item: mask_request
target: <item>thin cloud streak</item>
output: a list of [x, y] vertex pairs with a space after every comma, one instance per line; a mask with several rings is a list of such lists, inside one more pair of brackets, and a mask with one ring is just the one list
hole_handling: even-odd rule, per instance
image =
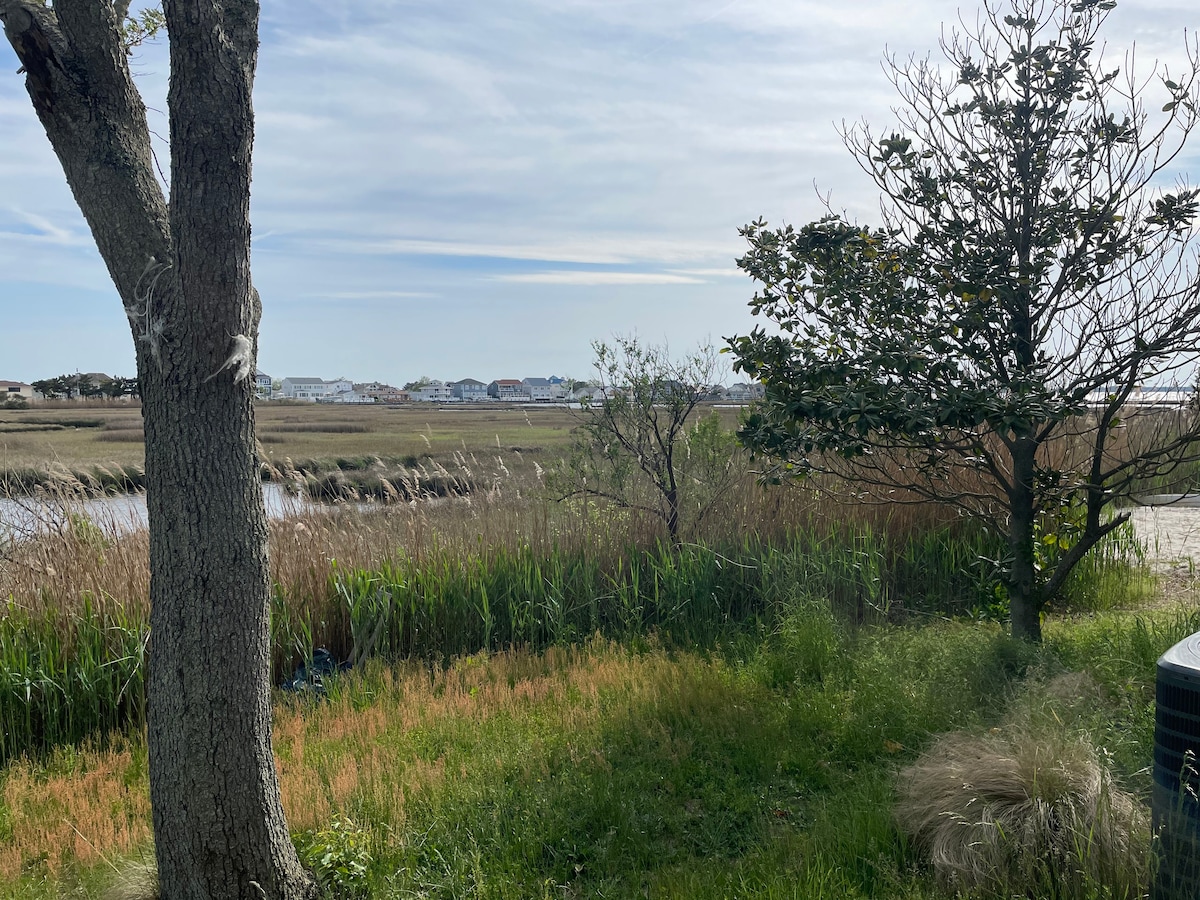
[[384, 299], [408, 299], [412, 298], [423, 299], [438, 296], [432, 292], [412, 291], [336, 291], [338, 292], [314, 293], [303, 296], [310, 298], [324, 298], [332, 300], [361, 300]]
[[675, 274], [693, 276], [704, 278], [737, 278], [742, 279], [747, 277], [745, 273], [738, 269], [733, 267], [727, 268], [689, 269], [684, 269], [670, 270]]
[[536, 244], [455, 242], [418, 239], [401, 239], [362, 243], [335, 241], [324, 242], [323, 246], [331, 252], [383, 255], [467, 257], [485, 259], [578, 264], [613, 265], [641, 263], [674, 263], [716, 257], [727, 257], [739, 244], [735, 235], [727, 244], [713, 242], [697, 243], [631, 235], [623, 238], [581, 236], [571, 241]]
[[581, 271], [557, 271], [493, 276], [496, 281], [519, 283], [588, 286], [603, 285], [703, 284], [703, 279], [672, 274], [653, 273]]

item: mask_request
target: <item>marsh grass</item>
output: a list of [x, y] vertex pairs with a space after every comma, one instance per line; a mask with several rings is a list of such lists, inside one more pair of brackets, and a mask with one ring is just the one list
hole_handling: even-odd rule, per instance
[[[282, 467], [286, 460], [307, 461], [313, 474], [344, 468], [343, 461], [352, 458], [402, 461], [431, 456], [448, 465], [455, 451], [480, 454], [522, 448], [530, 455], [555, 455], [567, 446], [576, 421], [572, 411], [558, 407], [492, 408], [486, 405], [449, 409], [428, 405], [400, 409], [368, 406], [353, 409], [338, 405], [273, 403], [256, 406], [255, 416], [266, 468]], [[27, 410], [0, 410], [0, 491], [7, 475], [20, 472], [20, 483], [52, 485], [51, 464], [72, 473], [90, 472], [95, 466], [141, 467], [144, 463], [140, 408], [135, 404], [36, 404]]]
[[[477, 455], [458, 451], [450, 461], [452, 469], [420, 461], [407, 490], [436, 495], [438, 477], [472, 491], [463, 499], [307, 508], [271, 526], [273, 675], [282, 682], [320, 646], [354, 665], [371, 656], [444, 662], [455, 655], [517, 647], [536, 649], [586, 640], [595, 634], [634, 643], [652, 638], [669, 647], [707, 647], [764, 634], [779, 626], [782, 607], [799, 585], [805, 596], [826, 602], [847, 626], [960, 617], [999, 618], [986, 559], [995, 555], [988, 535], [936, 519], [922, 527], [921, 510], [903, 506], [888, 520], [874, 510], [854, 520], [861, 507], [837, 507], [802, 488], [763, 489], [749, 476], [724, 497], [700, 542], [671, 548], [655, 519], [592, 503], [547, 504], [540, 490], [538, 459], [516, 452]], [[0, 598], [6, 598], [0, 712], [6, 727], [0, 757], [37, 751], [119, 727], [137, 730], [145, 714], [143, 653], [148, 619], [148, 573], [146, 532], [93, 524], [75, 512], [71, 502], [93, 489], [64, 472], [57, 495], [38, 493], [53, 509], [41, 529], [8, 546], [0, 560]], [[349, 473], [380, 472], [378, 462], [344, 458]], [[1125, 573], [1113, 557], [1113, 585]], [[298, 478], [294, 467], [278, 472], [281, 479]]]
[[435, 463], [428, 466], [401, 467], [391, 468], [381, 460], [364, 466], [342, 467], [330, 472], [304, 475], [298, 483], [300, 491], [310, 500], [325, 502], [352, 502], [374, 501], [392, 503], [450, 497], [463, 497], [476, 491], [475, 480], [462, 472], [455, 473]]
[[139, 428], [129, 428], [127, 429], [106, 429], [100, 432], [96, 437], [97, 441], [112, 443], [122, 443], [144, 444], [145, 438], [143, 430]]
[[37, 432], [56, 431], [62, 431], [66, 426], [60, 424], [48, 422], [36, 423], [5, 422], [0, 424], [0, 435]]
[[[275, 711], [275, 745], [285, 806], [300, 852], [350, 862], [330, 896], [679, 897], [919, 898], [945, 900], [951, 896], [892, 817], [897, 773], [951, 731], [983, 736], [1007, 753], [1019, 734], [1054, 752], [1059, 769], [1085, 770], [1102, 755], [1080, 737], [1121, 716], [1123, 701], [1097, 673], [1126, 669], [1143, 706], [1151, 706], [1154, 663], [1118, 657], [1133, 643], [1171, 640], [1178, 613], [1115, 614], [1059, 625], [1050, 647], [1015, 647], [993, 624], [939, 623], [923, 626], [857, 626], [801, 591], [786, 602], [789, 627], [749, 644], [700, 653], [593, 639], [578, 645], [464, 655], [445, 665], [372, 661], [331, 681], [325, 702], [280, 695]], [[92, 898], [127, 860], [144, 858], [149, 839], [144, 748], [139, 739], [120, 739], [101, 750], [60, 748], [40, 761], [14, 763], [5, 770], [0, 821], [0, 897], [48, 898], [65, 889]], [[1120, 884], [1100, 876], [1072, 895], [1097, 900], [1119, 896]], [[1026, 879], [1005, 882], [1019, 896], [1055, 896], [1053, 883]], [[1138, 837], [1127, 845], [1126, 869], [1144, 871], [1149, 843]], [[1085, 670], [1071, 670], [1066, 660], [1092, 646]], [[1010, 896], [979, 888], [973, 897]], [[1118, 638], [1104, 651], [1103, 635]]]
[[315, 433], [338, 434], [361, 434], [370, 433], [375, 430], [372, 424], [348, 421], [326, 421], [307, 423], [278, 422], [271, 424], [269, 433]]
[[77, 504], [81, 501], [98, 497], [137, 492], [145, 489], [145, 471], [139, 464], [99, 463], [84, 468], [70, 469], [56, 462], [41, 468], [12, 468], [0, 473], [0, 499], [35, 498], [40, 505], [61, 508]]
[[55, 610], [40, 616], [10, 601], [0, 614], [0, 759], [7, 760], [33, 749], [47, 748], [143, 723], [146, 704], [144, 677], [146, 634], [145, 620], [116, 603], [96, 604], [86, 596], [78, 608], [66, 614]]

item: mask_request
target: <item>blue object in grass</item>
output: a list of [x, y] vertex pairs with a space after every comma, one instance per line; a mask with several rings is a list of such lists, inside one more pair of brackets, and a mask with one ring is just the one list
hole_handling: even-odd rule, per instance
[[300, 693], [309, 693], [322, 697], [328, 695], [324, 678], [350, 668], [348, 661], [339, 663], [326, 648], [317, 648], [313, 653], [311, 658], [296, 669], [292, 676], [280, 685], [283, 690]]

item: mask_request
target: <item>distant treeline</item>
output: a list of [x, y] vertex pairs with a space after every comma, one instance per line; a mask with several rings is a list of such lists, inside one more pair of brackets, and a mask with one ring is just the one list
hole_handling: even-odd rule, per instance
[[43, 398], [48, 400], [67, 399], [101, 399], [140, 398], [139, 384], [137, 378], [112, 377], [99, 373], [74, 373], [31, 382], [31, 387]]

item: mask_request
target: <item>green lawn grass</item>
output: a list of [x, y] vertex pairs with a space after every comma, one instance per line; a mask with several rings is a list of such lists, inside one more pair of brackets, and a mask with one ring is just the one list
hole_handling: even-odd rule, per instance
[[[297, 845], [335, 897], [653, 897], [944, 898], [891, 819], [896, 772], [942, 731], [993, 727], [1056, 673], [1086, 671], [1098, 691], [1072, 725], [1112, 754], [1118, 779], [1144, 797], [1148, 792], [1154, 661], [1167, 646], [1200, 626], [1196, 611], [1161, 610], [1052, 621], [1043, 648], [1015, 644], [991, 623], [857, 627], [836, 617], [827, 604], [797, 594], [789, 616], [765, 640], [734, 641], [704, 653], [631, 648], [599, 640], [571, 648], [465, 656], [445, 668], [374, 663], [336, 679], [326, 702], [280, 695], [276, 708], [276, 745], [286, 805]], [[4, 772], [0, 827], [0, 897], [96, 896], [124, 865], [147, 854], [145, 748], [137, 738], [92, 752], [62, 748], [40, 762], [15, 763]]]

